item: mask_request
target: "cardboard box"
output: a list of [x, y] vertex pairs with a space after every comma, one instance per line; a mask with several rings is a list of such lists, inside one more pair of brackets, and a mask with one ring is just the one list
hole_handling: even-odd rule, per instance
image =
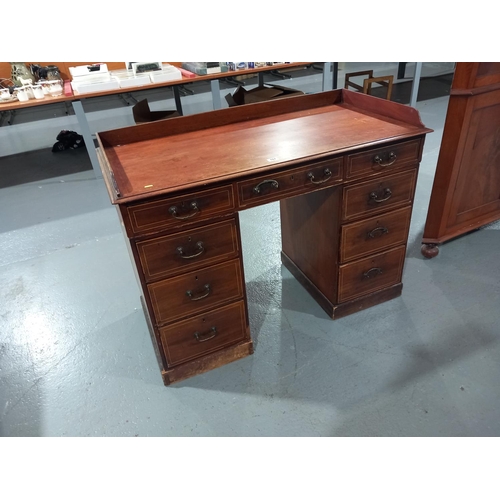
[[264, 85], [262, 86], [256, 87], [250, 90], [246, 90], [243, 86], [238, 87], [232, 94], [227, 94], [225, 97], [227, 102], [230, 107], [245, 104], [255, 103], [279, 98], [292, 97], [290, 96], [304, 95], [304, 92], [298, 90], [280, 86], [278, 85]]
[[151, 111], [147, 99], [143, 99], [136, 104], [132, 108], [134, 120], [136, 124], [145, 123], [166, 119], [174, 117], [180, 114], [175, 110]]

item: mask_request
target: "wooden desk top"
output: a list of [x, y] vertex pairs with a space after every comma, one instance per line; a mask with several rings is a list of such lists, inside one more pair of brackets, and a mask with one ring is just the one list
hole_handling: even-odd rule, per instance
[[70, 96], [61, 95], [63, 96], [53, 97], [47, 96], [42, 99], [31, 99], [25, 102], [14, 101], [3, 103], [0, 100], [0, 112], [27, 108], [52, 104], [62, 102], [69, 102], [82, 99], [120, 94], [165, 87], [188, 84], [189, 83], [247, 75], [256, 74], [264, 72], [284, 70], [306, 66], [312, 64], [311, 62], [298, 62], [294, 63], [282, 64], [258, 68], [232, 71], [207, 75], [197, 75], [191, 78], [187, 77], [162, 83], [150, 84], [127, 88], [121, 88], [112, 90], [80, 94], [77, 92]]
[[312, 158], [317, 159], [377, 144], [422, 134], [431, 131], [424, 127], [415, 109], [346, 90], [337, 90], [311, 95], [292, 97], [255, 104], [235, 107], [105, 132], [98, 134], [102, 159], [107, 163], [102, 169], [111, 171], [118, 191], [113, 198], [115, 203], [140, 199], [160, 194], [201, 187], [250, 175], [262, 173]]

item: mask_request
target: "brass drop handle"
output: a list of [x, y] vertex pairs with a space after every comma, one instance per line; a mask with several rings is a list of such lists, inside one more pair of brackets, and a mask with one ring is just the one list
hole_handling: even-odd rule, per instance
[[382, 274], [382, 269], [380, 268], [372, 268], [370, 269], [364, 273], [363, 272], [363, 277], [368, 279]]
[[375, 191], [370, 193], [369, 198], [375, 202], [377, 203], [381, 203], [388, 200], [392, 195], [392, 192], [390, 188], [385, 188], [383, 192], [383, 197], [381, 198], [377, 197], [379, 196]]
[[188, 255], [184, 254], [184, 250], [182, 246], [177, 247], [176, 251], [180, 256], [181, 258], [186, 259], [191, 259], [196, 257], [202, 254], [205, 250], [204, 246], [202, 241], [200, 241], [196, 243], [196, 247], [198, 251], [196, 253]]
[[326, 168], [323, 172], [325, 178], [322, 180], [316, 181], [315, 178], [314, 174], [311, 172], [307, 174], [307, 176], [311, 181], [312, 183], [316, 184], [320, 184], [324, 183], [328, 181], [332, 175], [332, 171], [328, 168]]
[[368, 232], [368, 237], [371, 238], [379, 237], [389, 232], [388, 228], [381, 226], [379, 227], [377, 227]]
[[[217, 332], [216, 327], [211, 327], [209, 331], [204, 333], [196, 332], [194, 334], [195, 339], [199, 342], [205, 342], [214, 338], [217, 334]], [[202, 337], [205, 335], [211, 335], [209, 336]]]
[[390, 160], [386, 163], [381, 163], [383, 162], [382, 158], [378, 155], [375, 156], [373, 160], [377, 164], [382, 167], [386, 167], [391, 165], [395, 162], [397, 158], [396, 154], [392, 151], [389, 154], [388, 160]]
[[253, 190], [255, 194], [261, 194], [261, 188], [267, 184], [269, 184], [272, 188], [279, 189], [279, 185], [278, 181], [271, 179], [266, 179], [254, 187]]
[[207, 297], [211, 292], [210, 284], [205, 284], [203, 288], [204, 292], [206, 292], [199, 295], [195, 296], [193, 292], [190, 290], [186, 290], [186, 295], [193, 301], [197, 301]]
[[184, 220], [193, 217], [199, 213], [199, 208], [196, 201], [194, 201], [190, 203], [190, 208], [193, 212], [185, 216], [179, 216], [178, 213], [178, 208], [175, 206], [171, 206], [169, 209], [169, 213], [175, 218], [179, 220]]

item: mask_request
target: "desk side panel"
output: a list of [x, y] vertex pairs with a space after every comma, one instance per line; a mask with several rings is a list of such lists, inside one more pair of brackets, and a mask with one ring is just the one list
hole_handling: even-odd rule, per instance
[[341, 188], [334, 187], [280, 201], [282, 240], [282, 250], [287, 257], [330, 303], [334, 304], [337, 300], [338, 262], [340, 231], [340, 218]]

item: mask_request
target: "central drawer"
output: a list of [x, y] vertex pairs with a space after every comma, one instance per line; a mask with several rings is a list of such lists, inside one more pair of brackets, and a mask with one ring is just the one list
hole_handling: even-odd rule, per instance
[[148, 285], [151, 300], [156, 320], [156, 324], [160, 325], [180, 319], [185, 316], [192, 315], [237, 299], [242, 298], [244, 288], [240, 260], [235, 259], [226, 263], [220, 264]]
[[283, 199], [289, 196], [305, 193], [324, 187], [328, 187], [338, 184], [342, 179], [342, 175], [343, 157], [312, 163], [306, 166], [281, 172], [271, 173], [264, 176], [255, 177], [249, 180], [238, 182], [237, 186], [239, 207], [245, 208]]
[[165, 278], [201, 267], [237, 257], [240, 251], [238, 234], [235, 219], [200, 227], [166, 236], [141, 241], [136, 244], [144, 275], [147, 282]]
[[173, 366], [244, 340], [248, 337], [244, 301], [234, 303], [174, 324], [160, 329], [160, 333], [164, 352], [168, 362], [169, 366]]

